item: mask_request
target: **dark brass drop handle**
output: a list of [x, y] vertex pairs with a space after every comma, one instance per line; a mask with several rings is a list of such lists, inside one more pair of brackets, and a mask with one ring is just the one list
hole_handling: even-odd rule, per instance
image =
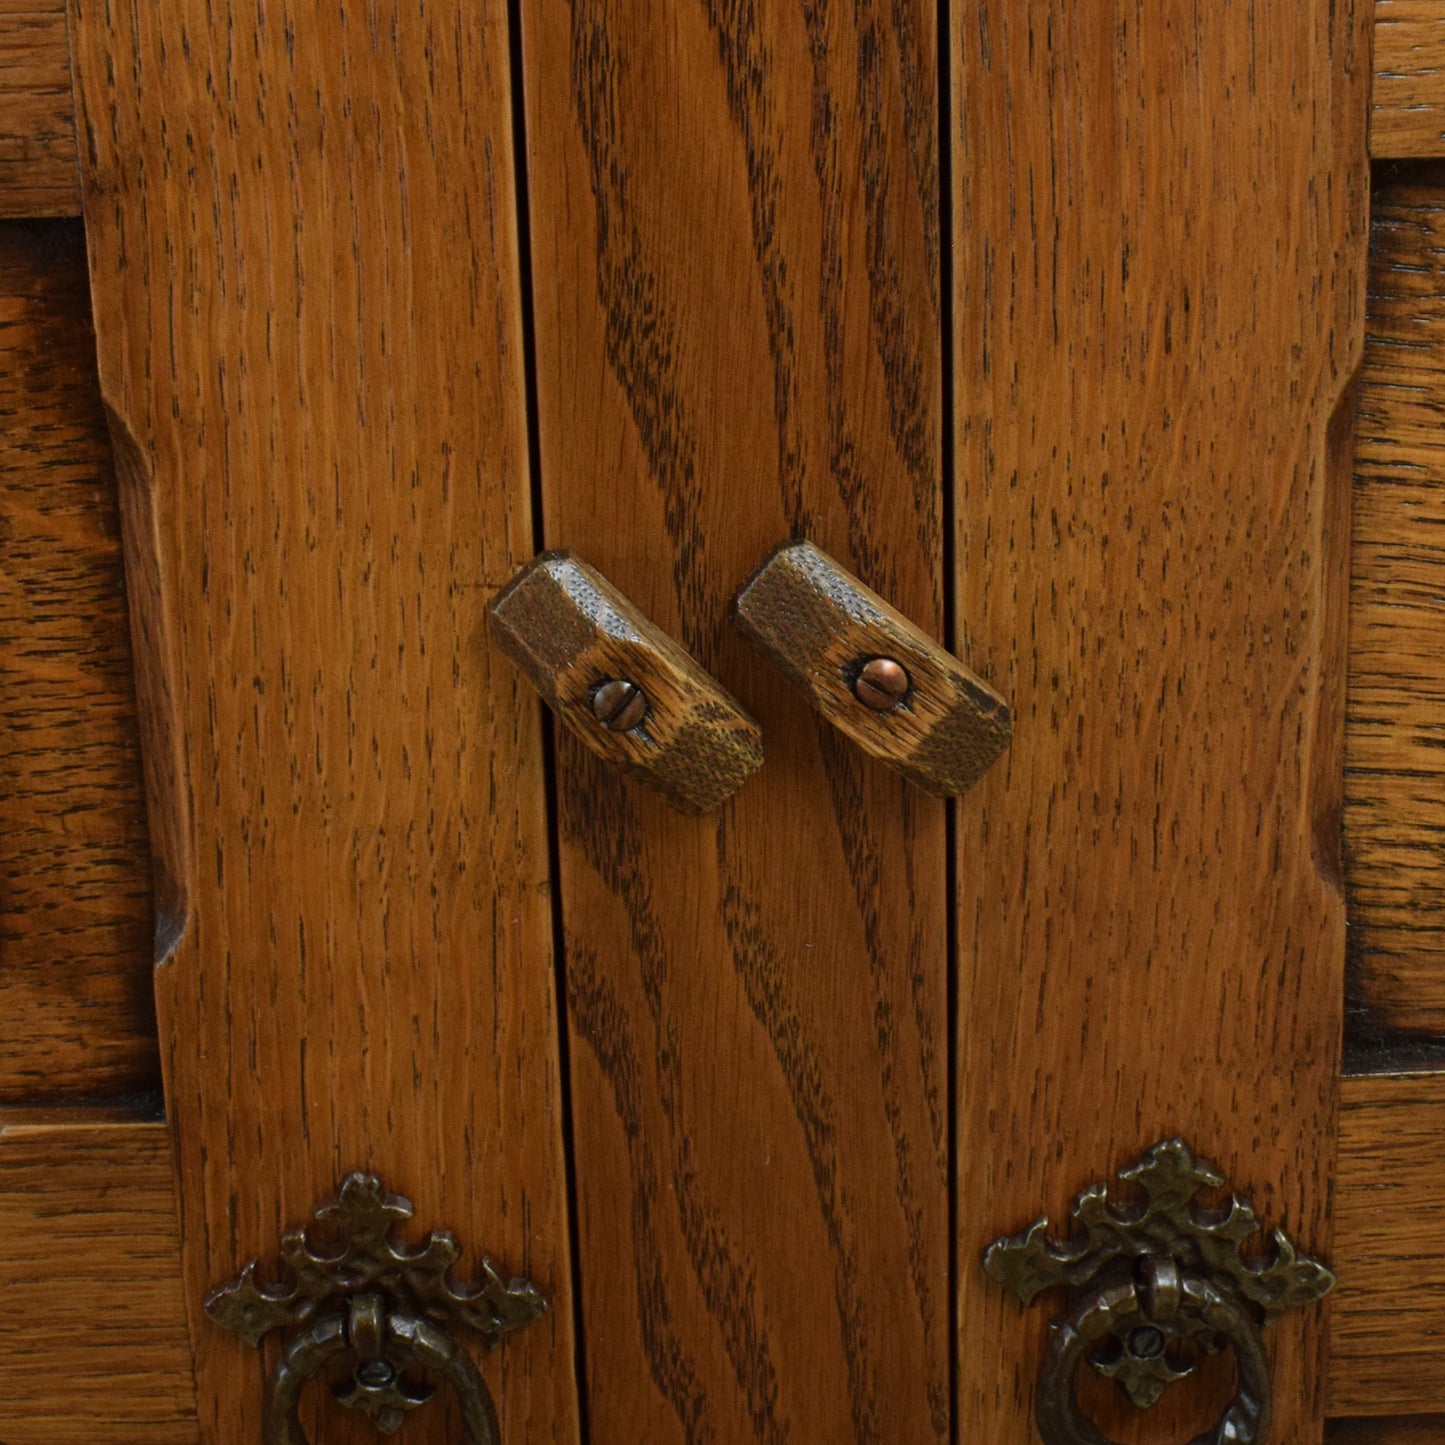
[[1232, 1194], [1225, 1205], [1199, 1204], [1198, 1195], [1222, 1188], [1224, 1177], [1178, 1138], [1161, 1141], [1117, 1177], [1142, 1191], [1143, 1200], [1110, 1201], [1108, 1184], [1094, 1183], [1077, 1195], [1071, 1214], [1074, 1228], [1062, 1238], [1051, 1237], [1049, 1219], [1039, 1219], [1020, 1234], [995, 1240], [984, 1252], [983, 1266], [992, 1279], [1014, 1292], [1025, 1306], [1046, 1290], [1064, 1288], [1069, 1296], [1065, 1314], [1053, 1322], [1038, 1381], [1034, 1414], [1043, 1445], [1113, 1445], [1082, 1412], [1076, 1394], [1076, 1375], [1084, 1364], [1121, 1385], [1136, 1408], [1149, 1409], [1169, 1385], [1189, 1375], [1200, 1358], [1230, 1348], [1236, 1361], [1237, 1389], [1216, 1424], [1190, 1445], [1266, 1445], [1271, 1420], [1271, 1383], [1260, 1331], [1275, 1315], [1320, 1300], [1336, 1282], [1326, 1265], [1300, 1252], [1282, 1229], [1271, 1230], [1273, 1256], [1261, 1259], [1244, 1256], [1241, 1246], [1260, 1230], [1260, 1221], [1247, 1201]]
[[[290, 1341], [270, 1376], [264, 1410], [263, 1445], [309, 1445], [297, 1415], [302, 1388], [332, 1362], [349, 1355], [353, 1363], [349, 1382], [337, 1395], [341, 1403], [367, 1414], [384, 1434], [395, 1432], [406, 1412], [426, 1402], [433, 1391], [411, 1389], [403, 1372], [410, 1366], [424, 1366], [450, 1387], [461, 1403], [464, 1429], [463, 1445], [498, 1445], [499, 1431], [494, 1404], [476, 1365], [439, 1324], [421, 1317], [388, 1313], [381, 1295], [363, 1295], [352, 1298], [347, 1315], [333, 1314], [317, 1320]], [[362, 1321], [375, 1322], [369, 1332]]]
[[[263, 1411], [262, 1445], [309, 1445], [297, 1415], [302, 1389], [330, 1366], [349, 1364], [350, 1375], [330, 1388], [338, 1404], [365, 1415], [382, 1434], [394, 1434], [409, 1412], [427, 1403], [436, 1387], [415, 1377], [419, 1368], [451, 1388], [462, 1406], [465, 1445], [499, 1445], [498, 1419], [489, 1391], [471, 1356], [453, 1340], [453, 1331], [470, 1330], [490, 1349], [544, 1314], [548, 1303], [535, 1286], [520, 1277], [505, 1281], [483, 1255], [478, 1279], [454, 1280], [451, 1271], [461, 1251], [450, 1231], [434, 1228], [416, 1245], [399, 1238], [394, 1228], [412, 1217], [411, 1202], [388, 1191], [377, 1176], [357, 1170], [342, 1180], [337, 1196], [314, 1207], [310, 1223], [288, 1230], [281, 1239], [280, 1264], [262, 1273], [258, 1260], [250, 1260], [237, 1276], [210, 1292], [204, 1306], [211, 1319], [256, 1348], [271, 1331], [286, 1331], [282, 1352], [268, 1380]], [[325, 1235], [313, 1239], [312, 1226], [320, 1226]]]
[[1181, 1271], [1172, 1259], [1148, 1256], [1137, 1275], [1128, 1275], [1096, 1288], [1052, 1327], [1049, 1347], [1042, 1365], [1036, 1404], [1037, 1431], [1045, 1445], [1114, 1445], [1079, 1409], [1075, 1382], [1080, 1365], [1103, 1344], [1112, 1347], [1118, 1372], [1130, 1371], [1137, 1389], [1156, 1396], [1165, 1384], [1183, 1375], [1170, 1364], [1168, 1350], [1178, 1341], [1196, 1338], [1213, 1349], [1227, 1344], [1234, 1352], [1238, 1376], [1237, 1390], [1215, 1426], [1196, 1437], [1190, 1445], [1265, 1445], [1270, 1423], [1271, 1389], [1268, 1366], [1259, 1329], [1241, 1307], [1208, 1281]]

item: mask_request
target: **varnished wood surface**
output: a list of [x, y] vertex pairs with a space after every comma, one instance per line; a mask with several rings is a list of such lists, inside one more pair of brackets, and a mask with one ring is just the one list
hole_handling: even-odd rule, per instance
[[1445, 156], [1445, 0], [1375, 0], [1374, 67], [1370, 137], [1371, 154], [1381, 158], [1411, 158]]
[[1330, 1306], [1329, 1409], [1335, 1415], [1404, 1415], [1437, 1411], [1445, 1394], [1445, 1250], [1440, 1237], [1440, 1199], [1445, 1196], [1445, 1074], [1353, 1076], [1344, 1080], [1336, 1202], [1335, 1241], [1331, 1262], [1340, 1280]]
[[688, 821], [563, 737], [559, 750], [560, 816], [590, 1435], [596, 1445], [779, 1445], [780, 1441], [912, 1445], [949, 1439], [947, 989], [944, 808], [836, 734], [728, 625], [730, 598], [764, 555], [788, 536], [809, 536], [930, 635], [943, 636], [936, 6], [911, 0], [880, 8], [584, 0], [522, 7], [545, 543], [575, 548], [739, 697], [765, 730], [766, 765], [713, 819]]
[[1327, 1445], [1445, 1445], [1445, 1417], [1383, 1419], [1343, 1419], [1330, 1422], [1326, 1435]]
[[[801, 540], [779, 547], [747, 582], [734, 601], [734, 617], [741, 630], [830, 723], [871, 757], [879, 758], [937, 797], [964, 794], [1006, 748], [1010, 727], [1008, 706], [986, 683], [956, 661], [939, 642], [924, 633], [813, 544]], [[896, 671], [897, 697], [870, 687], [866, 668], [880, 662]], [[867, 702], [870, 692], [880, 707]]]
[[[80, 206], [73, 109], [65, 31], [64, 0], [4, 0], [0, 5], [0, 216], [78, 215]], [[1376, 0], [1375, 65], [1370, 141], [1372, 153], [1380, 157], [1445, 156], [1445, 0]]]
[[160, 1087], [150, 961], [152, 940], [150, 870], [114, 473], [96, 376], [83, 238], [76, 222], [0, 222], [0, 1018], [0, 1101], [128, 1094]]
[[1409, 179], [1383, 184], [1373, 205], [1367, 335], [1356, 431], [1345, 822], [1353, 993], [1376, 1025], [1438, 1033], [1445, 1029], [1445, 185], [1441, 176], [1420, 185]]
[[98, 1122], [76, 1109], [71, 1122], [4, 1110], [0, 1112], [0, 1373], [0, 1441], [17, 1445], [197, 1445], [197, 1430], [180, 1261], [180, 1240], [170, 1142], [162, 1123]]
[[[368, 1167], [415, 1202], [417, 1227], [441, 1226], [541, 1287], [556, 1307], [482, 1363], [509, 1441], [576, 1442], [577, 1419], [539, 704], [486, 640], [486, 603], [531, 551], [505, 9], [489, 0], [427, 5], [76, 0], [70, 15], [83, 139], [84, 197], [103, 390], [118, 442], [155, 842], [167, 877], [157, 989], [168, 1105], [178, 1138], [184, 1259], [203, 1445], [259, 1440], [261, 1356], [201, 1316], [203, 1294], [252, 1256], [274, 1259], [280, 1236], [353, 1168]], [[454, 1412], [438, 1405], [404, 1427], [406, 1442], [456, 1439]], [[375, 1439], [369, 1423], [326, 1409], [325, 1444]]]
[[[714, 811], [756, 771], [763, 761], [761, 731], [725, 689], [594, 569], [568, 552], [547, 552], [525, 566], [497, 596], [490, 609], [491, 633], [498, 646], [518, 665], [563, 722], [606, 764], [638, 777], [687, 814]], [[596, 711], [600, 689], [620, 684], [628, 687], [637, 718], [619, 712], [609, 722]]]
[[[978, 1255], [992, 1237], [1066, 1210], [1071, 1195], [1165, 1136], [1182, 1135], [1309, 1252], [1328, 1251], [1345, 938], [1338, 864], [1349, 486], [1347, 387], [1363, 336], [1369, 6], [1204, 6], [1173, 0], [1129, 11], [1091, 0], [1048, 12], [985, 0], [953, 4], [957, 651], [1012, 702], [1012, 746], [961, 807], [958, 847], [958, 1439], [1027, 1445], [1046, 1308], [1023, 1311], [982, 1273]], [[1322, 1435], [1323, 1321], [1319, 1312], [1289, 1315], [1271, 1327], [1276, 1440], [1311, 1445]], [[1163, 1402], [1141, 1421], [1115, 1391], [1107, 1421], [1117, 1440], [1190, 1439], [1223, 1405], [1226, 1382], [1182, 1421]]]
[[0, 217], [76, 216], [79, 212], [79, 183], [70, 66], [67, 40], [65, 0], [0, 0]]

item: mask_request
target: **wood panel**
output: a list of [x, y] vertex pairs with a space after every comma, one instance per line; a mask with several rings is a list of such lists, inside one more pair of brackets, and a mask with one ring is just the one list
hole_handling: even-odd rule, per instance
[[1326, 1435], [1327, 1445], [1445, 1445], [1445, 1417], [1435, 1416], [1428, 1418], [1382, 1420], [1378, 1419], [1354, 1419], [1331, 1421]]
[[1331, 1304], [1329, 1399], [1330, 1412], [1343, 1416], [1398, 1415], [1436, 1411], [1445, 1392], [1445, 1257], [1440, 1240], [1440, 1201], [1445, 1195], [1445, 1075], [1424, 1073], [1411, 1075], [1359, 1075], [1344, 1080], [1333, 1257], [1339, 1283]]
[[1356, 434], [1345, 824], [1353, 992], [1379, 1026], [1437, 1032], [1445, 1028], [1445, 184], [1407, 179], [1380, 187], [1373, 208], [1367, 335]]
[[731, 596], [779, 540], [808, 536], [934, 637], [943, 630], [936, 8], [920, 0], [850, 7], [580, 0], [523, 7], [541, 455], [547, 544], [574, 548], [701, 660], [764, 726], [766, 764], [712, 820], [685, 820], [562, 737], [559, 798], [591, 1439], [597, 1442], [939, 1442], [949, 1438], [945, 810], [835, 733], [727, 625]]
[[100, 1122], [73, 1110], [74, 1122], [0, 1111], [0, 1401], [4, 1404], [0, 1433], [6, 1445], [76, 1445], [97, 1440], [109, 1445], [197, 1445], [195, 1405], [180, 1266], [180, 1235], [169, 1137], [161, 1123]]
[[[960, 809], [958, 900], [959, 1439], [1027, 1442], [1047, 1308], [1022, 1311], [979, 1268], [982, 1247], [1047, 1211], [1060, 1220], [1072, 1195], [1166, 1136], [1182, 1135], [1307, 1250], [1328, 1250], [1345, 936], [1338, 867], [1349, 480], [1347, 387], [1363, 335], [1369, 6], [1201, 6], [1178, 0], [1128, 10], [1097, 0], [1046, 9], [961, 0], [953, 6], [958, 626], [962, 656], [1014, 703], [1013, 746]], [[1277, 1439], [1304, 1444], [1321, 1439], [1322, 1328], [1319, 1311], [1285, 1318], [1272, 1329]], [[1107, 1424], [1118, 1440], [1190, 1438], [1224, 1403], [1206, 1393], [1141, 1418], [1113, 1391]]]
[[73, 1096], [110, 1096], [159, 1089], [151, 965], [152, 946], [150, 869], [114, 474], [97, 381], [83, 238], [76, 222], [0, 222], [0, 1016], [0, 1101]]
[[64, 0], [0, 0], [0, 217], [76, 216], [79, 212], [79, 178]]
[[[101, 378], [121, 466], [152, 817], [166, 876], [157, 987], [167, 1095], [178, 1138], [185, 1265], [203, 1442], [259, 1439], [260, 1357], [200, 1316], [203, 1292], [253, 1254], [273, 1258], [281, 1231], [362, 1165], [415, 1201], [417, 1226], [441, 1225], [543, 1288], [556, 1308], [484, 1363], [509, 1440], [576, 1442], [577, 1424], [539, 705], [485, 638], [486, 602], [532, 547], [505, 9], [491, 0], [353, 5], [249, 0], [77, 0], [71, 11]], [[326, 1441], [373, 1439], [366, 1421], [329, 1409]], [[407, 1427], [406, 1439], [445, 1439], [456, 1423], [441, 1409]]]
[[1384, 158], [1445, 156], [1445, 0], [1375, 0], [1374, 69], [1370, 146], [1373, 155]]

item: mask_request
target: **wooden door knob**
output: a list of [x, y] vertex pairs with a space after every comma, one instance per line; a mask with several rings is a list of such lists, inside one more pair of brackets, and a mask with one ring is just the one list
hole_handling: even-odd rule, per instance
[[761, 731], [752, 718], [699, 664], [586, 563], [565, 551], [545, 552], [521, 568], [491, 603], [491, 632], [498, 645], [520, 667], [558, 717], [600, 757], [664, 794], [680, 811], [699, 815], [720, 806], [762, 762]]
[[884, 761], [937, 797], [959, 796], [973, 785], [1005, 749], [1012, 731], [1007, 702], [945, 650], [814, 545], [795, 540], [777, 548], [745, 584], [734, 602], [737, 626], [770, 657], [828, 719], [869, 754]]

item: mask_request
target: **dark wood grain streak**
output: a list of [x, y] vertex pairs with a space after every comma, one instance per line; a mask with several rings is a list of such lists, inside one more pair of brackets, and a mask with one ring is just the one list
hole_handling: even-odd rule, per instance
[[0, 217], [78, 216], [80, 197], [65, 0], [0, 0]]
[[1445, 198], [1445, 185], [1404, 181], [1380, 187], [1373, 208], [1367, 332], [1356, 433], [1345, 805], [1346, 877], [1350, 904], [1351, 992], [1377, 1025], [1436, 1034], [1445, 1029], [1445, 597]]
[[[1338, 864], [1349, 471], [1347, 394], [1364, 332], [1370, 7], [1080, 3], [1045, 8], [960, 0], [953, 4], [958, 653], [1013, 704], [1013, 744], [960, 808], [958, 888], [959, 1439], [1027, 1442], [1047, 1309], [1021, 1310], [979, 1267], [984, 1245], [1046, 1212], [1062, 1219], [1071, 1196], [1162, 1138], [1181, 1134], [1310, 1252], [1328, 1253], [1346, 937]], [[1273, 1325], [1274, 1439], [1307, 1445], [1322, 1438], [1323, 1320], [1318, 1310]], [[1138, 1413], [1115, 1391], [1102, 1421], [1118, 1441], [1189, 1439], [1219, 1414], [1227, 1384], [1216, 1395]]]
[[933, 636], [943, 631], [936, 17], [928, 4], [739, 7], [697, 0], [664, 9], [630, 0], [579, 0], [523, 13], [545, 541], [578, 550], [741, 699], [765, 729], [766, 767], [708, 823], [681, 821], [563, 737], [559, 747], [560, 808], [591, 1432], [596, 1442], [899, 1441], [948, 1439], [945, 832], [943, 810], [832, 733], [727, 629], [728, 602], [745, 577], [781, 539], [807, 534]]
[[[263, 1358], [202, 1317], [204, 1293], [252, 1256], [274, 1259], [281, 1235], [354, 1168], [369, 1167], [414, 1202], [418, 1227], [440, 1226], [541, 1286], [555, 1308], [482, 1362], [508, 1440], [576, 1445], [578, 1429], [540, 706], [486, 637], [486, 603], [532, 549], [505, 6], [485, 0], [349, 5], [249, 0], [76, 1], [70, 13], [81, 123], [84, 199], [101, 374], [123, 471], [153, 826], [165, 878], [157, 990], [167, 1101], [178, 1147], [184, 1268], [203, 1442], [259, 1440]], [[311, 1392], [303, 1418], [313, 1440], [362, 1442], [375, 1432]], [[443, 1403], [405, 1426], [404, 1440], [457, 1439], [456, 1411]]]
[[1350, 1076], [1343, 1083], [1334, 1252], [1330, 1260], [1340, 1278], [1330, 1309], [1329, 1410], [1339, 1416], [1405, 1415], [1437, 1411], [1445, 1392], [1445, 1258], [1439, 1238], [1439, 1201], [1445, 1191], [1445, 1074]]
[[0, 1101], [116, 1096], [160, 1088], [152, 990], [150, 868], [114, 474], [96, 373], [83, 240], [77, 223], [0, 221], [0, 1016]]
[[0, 1438], [8, 1445], [197, 1445], [197, 1424], [180, 1262], [180, 1235], [170, 1141], [164, 1124], [98, 1120], [76, 1109], [44, 1121], [33, 1111], [0, 1111], [0, 1384]]

